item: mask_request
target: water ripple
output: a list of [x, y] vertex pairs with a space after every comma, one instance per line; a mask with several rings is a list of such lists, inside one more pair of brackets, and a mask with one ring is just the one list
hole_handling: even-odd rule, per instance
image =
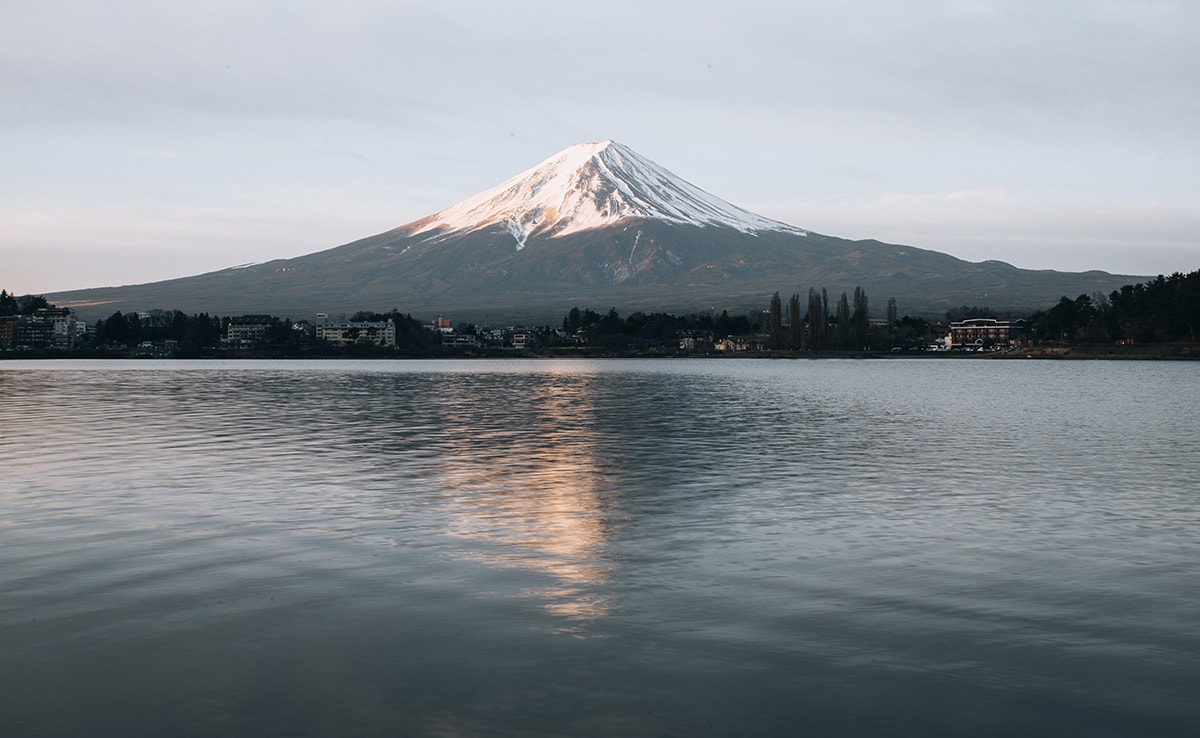
[[[353, 719], [422, 734], [440, 725], [499, 726], [498, 733], [533, 734], [532, 726], [487, 697], [465, 706], [447, 685], [475, 678], [500, 701], [553, 694], [590, 715], [589, 729], [537, 699], [528, 719], [596, 735], [603, 724], [646, 735], [661, 731], [612, 707], [643, 708], [650, 697], [712, 722], [742, 713], [730, 700], [764, 708], [761, 735], [794, 723], [796, 703], [814, 720], [847, 729], [836, 707], [866, 690], [878, 700], [867, 714], [882, 717], [906, 701], [943, 715], [946, 690], [1012, 732], [1052, 734], [1054, 726], [1086, 725], [1094, 735], [1148, 727], [1163, 735], [1197, 717], [1188, 705], [1200, 646], [1192, 577], [1200, 538], [1200, 503], [1194, 491], [1200, 436], [1200, 386], [1194, 366], [1165, 364], [952, 362], [516, 361], [476, 362], [29, 364], [0, 366], [0, 452], [6, 467], [0, 502], [0, 620], [6, 657], [33, 674], [13, 715], [35, 721], [57, 703], [36, 687], [56, 681], [74, 695], [112, 659], [132, 659], [163, 685], [128, 681], [219, 732], [294, 734], [294, 723], [229, 701], [269, 673], [289, 686], [257, 695], [262, 710], [283, 707], [295, 693], [335, 714], [364, 699]], [[425, 707], [401, 718], [384, 687], [419, 696]], [[158, 654], [176, 654], [195, 675], [174, 674]], [[670, 683], [709, 697], [700, 704], [656, 685]], [[1053, 718], [1033, 707], [1048, 692], [1061, 707]], [[315, 681], [301, 684], [274, 671], [277, 662]], [[929, 717], [924, 734], [961, 727]], [[61, 735], [84, 725], [60, 716]], [[828, 700], [805, 698], [819, 684]]]

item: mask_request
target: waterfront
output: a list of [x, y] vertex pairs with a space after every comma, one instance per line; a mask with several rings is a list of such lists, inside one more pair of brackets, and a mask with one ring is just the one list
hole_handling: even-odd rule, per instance
[[0, 629], [6, 666], [0, 679], [0, 718], [7, 735], [775, 735], [860, 733], [874, 735], [1192, 735], [1200, 724], [1196, 568], [1200, 552], [1200, 373], [1192, 363], [892, 361], [633, 360], [414, 362], [8, 362], [0, 366], [5, 486], [0, 502]]

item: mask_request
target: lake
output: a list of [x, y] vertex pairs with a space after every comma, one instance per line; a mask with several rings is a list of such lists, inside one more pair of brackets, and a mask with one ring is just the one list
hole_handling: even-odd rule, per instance
[[1168, 362], [664, 359], [344, 362], [0, 362], [0, 734], [7, 736], [389, 736], [1198, 735], [1200, 724], [1200, 364]]

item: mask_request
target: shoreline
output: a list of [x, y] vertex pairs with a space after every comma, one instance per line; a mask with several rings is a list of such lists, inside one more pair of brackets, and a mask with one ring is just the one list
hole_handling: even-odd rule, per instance
[[986, 353], [872, 350], [807, 352], [802, 351], [714, 352], [682, 351], [627, 351], [585, 347], [548, 348], [525, 350], [501, 349], [487, 350], [473, 349], [418, 351], [401, 351], [385, 349], [328, 352], [272, 350], [199, 350], [151, 354], [139, 352], [88, 349], [76, 350], [0, 351], [0, 362], [11, 360], [201, 360], [432, 360], [574, 358], [591, 359], [618, 358], [799, 359], [911, 359], [934, 360], [1119, 360], [1123, 361], [1200, 360], [1200, 343], [1166, 344], [1047, 346], [1020, 347]]

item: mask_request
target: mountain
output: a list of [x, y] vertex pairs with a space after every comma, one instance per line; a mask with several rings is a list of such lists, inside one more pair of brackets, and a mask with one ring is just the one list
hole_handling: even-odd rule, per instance
[[877, 306], [895, 296], [902, 313], [938, 314], [964, 303], [1016, 309], [1050, 307], [1060, 296], [1109, 291], [1147, 278], [1097, 272], [1074, 273], [1022, 270], [1001, 262], [967, 262], [942, 253], [870, 240], [853, 241], [815, 233], [760, 216], [715, 197], [617, 142], [607, 141], [574, 145], [497, 186], [429, 216], [378, 235], [308, 255], [149, 284], [71, 291], [46, 296], [57, 304], [74, 306], [85, 317], [156, 308], [231, 315], [265, 313], [301, 318], [319, 312], [398, 309], [420, 316], [443, 314], [464, 320], [555, 322], [573, 306], [606, 309], [683, 312], [713, 309], [735, 312], [764, 307], [775, 290], [785, 295], [825, 286], [833, 295], [862, 286]]

